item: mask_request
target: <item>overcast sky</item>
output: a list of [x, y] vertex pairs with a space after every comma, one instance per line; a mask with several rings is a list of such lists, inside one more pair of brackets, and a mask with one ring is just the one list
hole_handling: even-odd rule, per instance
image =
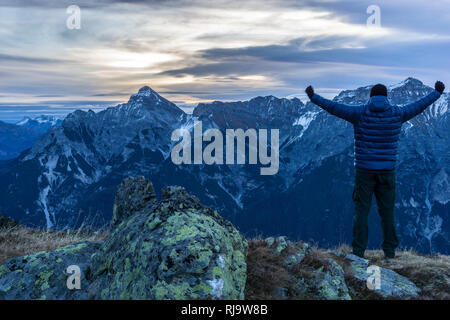
[[[61, 115], [78, 108], [98, 110], [125, 101], [142, 86], [148, 85], [165, 97], [181, 106], [194, 105], [199, 102], [218, 100], [244, 100], [260, 95], [304, 98], [304, 88], [310, 84], [327, 97], [332, 97], [342, 90], [378, 83], [395, 84], [410, 76], [415, 77], [430, 85], [439, 79], [450, 85], [450, 0], [436, 1], [335, 1], [331, 0], [311, 1], [270, 0], [238, 1], [229, 0], [81, 1], [48, 0], [40, 1], [0, 1], [0, 120], [11, 121], [20, 119], [23, 115], [54, 114]], [[70, 15], [65, 9], [72, 4], [80, 6], [80, 29], [69, 29], [66, 22]], [[369, 5], [379, 5], [381, 16], [379, 28], [366, 26]]]

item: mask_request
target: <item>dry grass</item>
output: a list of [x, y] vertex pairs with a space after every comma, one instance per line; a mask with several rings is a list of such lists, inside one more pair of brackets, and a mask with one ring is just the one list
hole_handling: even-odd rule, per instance
[[304, 292], [296, 292], [295, 284], [299, 279], [303, 279], [308, 282], [314, 279], [317, 275], [316, 269], [323, 267], [323, 271], [327, 269], [328, 265], [327, 257], [323, 256], [324, 252], [314, 247], [311, 252], [307, 254], [300, 264], [294, 266], [289, 270], [284, 263], [285, 259], [290, 255], [295, 253], [298, 248], [302, 246], [301, 242], [290, 245], [279, 254], [275, 252], [274, 248], [277, 244], [270, 246], [261, 238], [248, 240], [249, 246], [247, 258], [247, 279], [245, 291], [245, 296], [247, 300], [251, 300], [266, 299], [271, 300], [286, 299], [281, 292], [288, 293], [290, 299], [296, 299], [307, 300], [314, 299], [317, 293], [308, 291], [312, 288], [310, 287]]
[[95, 241], [104, 240], [108, 233], [83, 230], [60, 232], [45, 230], [32, 229], [21, 226], [0, 227], [0, 265], [10, 258], [21, 256], [45, 250], [52, 250], [74, 243], [85, 241]]
[[247, 259], [247, 280], [245, 292], [246, 299], [252, 300], [259, 299], [282, 299], [276, 292], [276, 288], [284, 288], [288, 286], [290, 278], [289, 274], [283, 265], [283, 261], [279, 255], [275, 254], [273, 249], [269, 247], [265, 241], [261, 239], [253, 239], [248, 242], [249, 245]]
[[[347, 285], [353, 299], [368, 300], [376, 300], [383, 298], [379, 295], [368, 289], [352, 276], [349, 261], [342, 256], [336, 256], [335, 252], [351, 253], [351, 247], [344, 245], [328, 250], [313, 247], [310, 253], [300, 263], [289, 271], [283, 264], [284, 258], [294, 252], [299, 243], [290, 246], [279, 255], [274, 252], [273, 247], [269, 247], [266, 242], [261, 239], [250, 239], [247, 261], [247, 273], [246, 298], [251, 300], [256, 299], [282, 299], [275, 289], [284, 288], [290, 293], [291, 284], [299, 277], [307, 282], [318, 273], [313, 271], [321, 267], [326, 271], [328, 264], [328, 259], [332, 258], [343, 268]], [[396, 251], [396, 259], [385, 259], [382, 250], [367, 250], [366, 257], [370, 263], [382, 267], [388, 268], [406, 277], [417, 285], [421, 290], [420, 299], [431, 300], [450, 300], [450, 256], [436, 254], [432, 255], [424, 255], [412, 250]], [[299, 296], [294, 296], [290, 299], [310, 299], [315, 297], [315, 292], [307, 292]]]
[[366, 257], [374, 264], [391, 269], [413, 281], [416, 285], [422, 289], [421, 298], [426, 299], [441, 299], [450, 300], [450, 257], [438, 254], [428, 255], [421, 254], [412, 250], [401, 251], [396, 253], [396, 259], [384, 259], [382, 251], [368, 251]]

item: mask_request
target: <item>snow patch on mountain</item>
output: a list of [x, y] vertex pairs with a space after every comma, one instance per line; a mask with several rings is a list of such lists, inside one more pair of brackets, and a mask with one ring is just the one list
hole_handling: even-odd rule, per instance
[[56, 126], [60, 125], [63, 121], [61, 119], [55, 116], [49, 115], [42, 115], [33, 118], [29, 117], [24, 117], [23, 119], [16, 123], [16, 125], [28, 128], [34, 129], [42, 133], [44, 133], [49, 129]]
[[444, 115], [447, 111], [448, 113], [449, 107], [450, 95], [447, 93], [445, 93], [434, 103], [429, 107], [430, 113], [433, 117], [438, 117]]
[[[388, 90], [392, 90], [402, 88], [408, 85], [419, 86], [423, 86], [423, 84], [420, 80], [410, 77], [408, 77], [408, 78], [396, 84], [395, 84], [388, 86]], [[409, 93], [410, 94], [411, 94], [410, 90]]]
[[51, 221], [50, 214], [51, 216], [47, 203], [47, 198], [50, 190], [50, 186], [47, 186], [40, 192], [39, 197], [39, 202], [43, 211], [45, 215], [46, 223], [46, 227], [47, 229], [51, 229], [54, 225], [55, 224]]
[[450, 177], [448, 173], [443, 167], [433, 179], [433, 181], [431, 185], [431, 190], [432, 200], [436, 201], [444, 205], [450, 202]]
[[45, 161], [45, 157], [41, 157], [39, 160], [42, 166], [44, 166], [45, 170], [42, 174], [46, 177], [48, 184], [53, 187], [56, 183], [58, 179], [58, 175], [54, 171], [57, 166], [59, 158], [59, 156], [57, 155], [50, 155]]
[[217, 182], [221, 189], [227, 193], [234, 201], [239, 208], [242, 209], [243, 209], [243, 204], [241, 201], [242, 193], [240, 193], [237, 195], [235, 195], [226, 188], [221, 180], [217, 180]]
[[319, 112], [316, 112], [308, 111], [294, 121], [293, 125], [295, 126], [300, 125], [303, 127], [303, 131], [304, 131], [308, 128], [309, 124], [313, 121], [318, 113]]

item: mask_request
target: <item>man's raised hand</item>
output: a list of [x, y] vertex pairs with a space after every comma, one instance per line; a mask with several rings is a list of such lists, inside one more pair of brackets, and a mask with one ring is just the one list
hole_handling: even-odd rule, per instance
[[435, 84], [435, 90], [439, 92], [441, 94], [442, 94], [445, 88], [445, 86], [441, 81], [437, 81]]
[[314, 94], [314, 90], [311, 85], [307, 87], [305, 91], [309, 98], [311, 99]]

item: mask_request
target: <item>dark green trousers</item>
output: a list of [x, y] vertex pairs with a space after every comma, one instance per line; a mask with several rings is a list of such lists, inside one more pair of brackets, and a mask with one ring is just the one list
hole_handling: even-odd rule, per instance
[[391, 257], [395, 256], [395, 249], [398, 245], [398, 240], [395, 228], [394, 209], [396, 189], [396, 180], [395, 173], [373, 173], [361, 171], [356, 168], [355, 175], [355, 183], [353, 193], [353, 199], [355, 208], [353, 220], [353, 240], [352, 245], [354, 254], [363, 257], [367, 247], [368, 237], [368, 217], [372, 201], [373, 194], [375, 194], [379, 214], [381, 218], [381, 223], [384, 240], [382, 244], [382, 248], [386, 256]]

